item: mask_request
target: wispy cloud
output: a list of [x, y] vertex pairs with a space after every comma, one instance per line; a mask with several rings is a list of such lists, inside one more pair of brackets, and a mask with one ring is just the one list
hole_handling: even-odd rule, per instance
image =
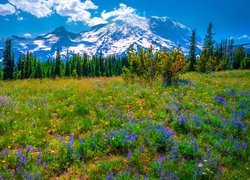
[[15, 13], [16, 11], [15, 7], [8, 3], [6, 4], [0, 4], [0, 15], [3, 16], [11, 15]]
[[[22, 11], [26, 12], [38, 18], [44, 18], [49, 16], [55, 13], [59, 15], [64, 17], [68, 17], [68, 22], [76, 22], [81, 21], [86, 23], [90, 21], [91, 19], [91, 14], [88, 10], [94, 9], [98, 9], [98, 6], [94, 4], [91, 0], [87, 0], [83, 2], [80, 0], [45, 0], [47, 1], [41, 0], [7, 0], [10, 2], [6, 4], [0, 4], [0, 15], [4, 16], [7, 15], [11, 15], [15, 13], [16, 9]], [[21, 18], [19, 18], [19, 20], [24, 20]]]
[[104, 10], [99, 17], [92, 17], [90, 10], [95, 10], [99, 7], [90, 0], [86, 0], [82, 2], [82, 0], [45, 0], [47, 1], [41, 0], [7, 0], [10, 2], [6, 4], [0, 4], [0, 15], [10, 15], [15, 14], [18, 16], [16, 20], [21, 21], [25, 19], [20, 16], [18, 12], [26, 12], [38, 18], [43, 18], [51, 16], [53, 14], [57, 14], [61, 16], [66, 17], [68, 22], [82, 22], [90, 26], [94, 26], [100, 24], [107, 23], [108, 20], [115, 17], [135, 13], [135, 9], [126, 5], [121, 3], [118, 8], [114, 8], [113, 10], [108, 12]]
[[108, 20], [113, 18], [115, 17], [131, 14], [135, 13], [136, 10], [131, 7], [129, 7], [126, 5], [122, 3], [118, 5], [120, 6], [119, 7], [118, 9], [114, 8], [114, 10], [109, 12], [108, 12], [105, 10], [101, 13], [101, 17], [95, 17], [90, 20], [88, 24], [90, 26], [92, 26], [100, 24], [107, 23]]
[[250, 40], [250, 36], [246, 35], [242, 35], [236, 38], [237, 40], [248, 39]]

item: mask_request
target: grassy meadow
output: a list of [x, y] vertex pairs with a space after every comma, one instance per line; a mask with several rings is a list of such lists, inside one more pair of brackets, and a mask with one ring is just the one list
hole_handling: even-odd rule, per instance
[[54, 79], [5, 81], [0, 81], [0, 179], [14, 178], [19, 179], [47, 179], [51, 178], [68, 179], [214, 179], [246, 179], [250, 177], [249, 151], [250, 93], [250, 70], [246, 71], [228, 71], [209, 74], [189, 73], [182, 75], [181, 81], [171, 86], [164, 88], [161, 82], [145, 83], [130, 83], [123, 81], [121, 77], [76, 79]]

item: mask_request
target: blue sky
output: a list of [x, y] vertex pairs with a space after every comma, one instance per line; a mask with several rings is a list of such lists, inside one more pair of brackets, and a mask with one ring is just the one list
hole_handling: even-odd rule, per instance
[[250, 4], [250, 0], [211, 0], [207, 1], [195, 0], [124, 0], [86, 0], [29, 0], [0, 0], [0, 21], [1, 25], [0, 36], [9, 36], [13, 35], [24, 36], [35, 36], [52, 31], [57, 27], [62, 25], [65, 26], [67, 30], [74, 32], [80, 32], [88, 29], [92, 25], [107, 20], [104, 18], [112, 13], [120, 13], [119, 8], [119, 4], [123, 4], [126, 5], [126, 10], [135, 9], [137, 14], [148, 16], [167, 16], [174, 20], [179, 22], [191, 28], [195, 28], [200, 36], [203, 38], [207, 28], [208, 23], [211, 21], [214, 26], [215, 39], [219, 41], [226, 38], [233, 37], [238, 38], [237, 42], [250, 42], [250, 15], [249, 11]]

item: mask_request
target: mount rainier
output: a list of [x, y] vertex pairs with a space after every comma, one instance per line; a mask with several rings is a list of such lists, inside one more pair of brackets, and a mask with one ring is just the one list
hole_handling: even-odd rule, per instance
[[[32, 52], [36, 55], [38, 59], [45, 60], [54, 56], [56, 50], [58, 49], [62, 55], [66, 55], [67, 49], [71, 53], [81, 53], [79, 54], [87, 53], [89, 56], [97, 54], [101, 51], [105, 56], [114, 55], [124, 55], [132, 44], [137, 49], [150, 47], [151, 45], [155, 48], [163, 47], [169, 49], [181, 45], [183, 52], [188, 53], [188, 49], [191, 31], [192, 30], [180, 23], [174, 21], [167, 17], [159, 17], [153, 16], [149, 18], [143, 17], [136, 14], [131, 14], [129, 15], [119, 16], [114, 18], [107, 23], [98, 25], [93, 27], [88, 31], [82, 32], [77, 34], [69, 32], [62, 26], [47, 34], [39, 36], [34, 39], [15, 36], [11, 36], [12, 42], [12, 47], [15, 54], [15, 59], [18, 58], [20, 53], [25, 53], [28, 51]], [[0, 38], [0, 57], [2, 57], [6, 38]], [[201, 49], [202, 40], [198, 35], [197, 40], [198, 48]]]

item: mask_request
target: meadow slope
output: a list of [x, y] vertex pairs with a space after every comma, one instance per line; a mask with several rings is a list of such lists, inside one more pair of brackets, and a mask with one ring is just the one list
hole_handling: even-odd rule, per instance
[[164, 88], [160, 81], [149, 84], [143, 83], [126, 83], [119, 77], [106, 78], [22, 80], [5, 82], [0, 80], [0, 178], [7, 178], [46, 179], [50, 178], [95, 179], [141, 179], [145, 178], [154, 179], [164, 178], [197, 179], [230, 179], [234, 178], [245, 179], [250, 177], [249, 151], [250, 89], [250, 71], [228, 71], [210, 74], [188, 73], [183, 75], [180, 82], [170, 87]]

